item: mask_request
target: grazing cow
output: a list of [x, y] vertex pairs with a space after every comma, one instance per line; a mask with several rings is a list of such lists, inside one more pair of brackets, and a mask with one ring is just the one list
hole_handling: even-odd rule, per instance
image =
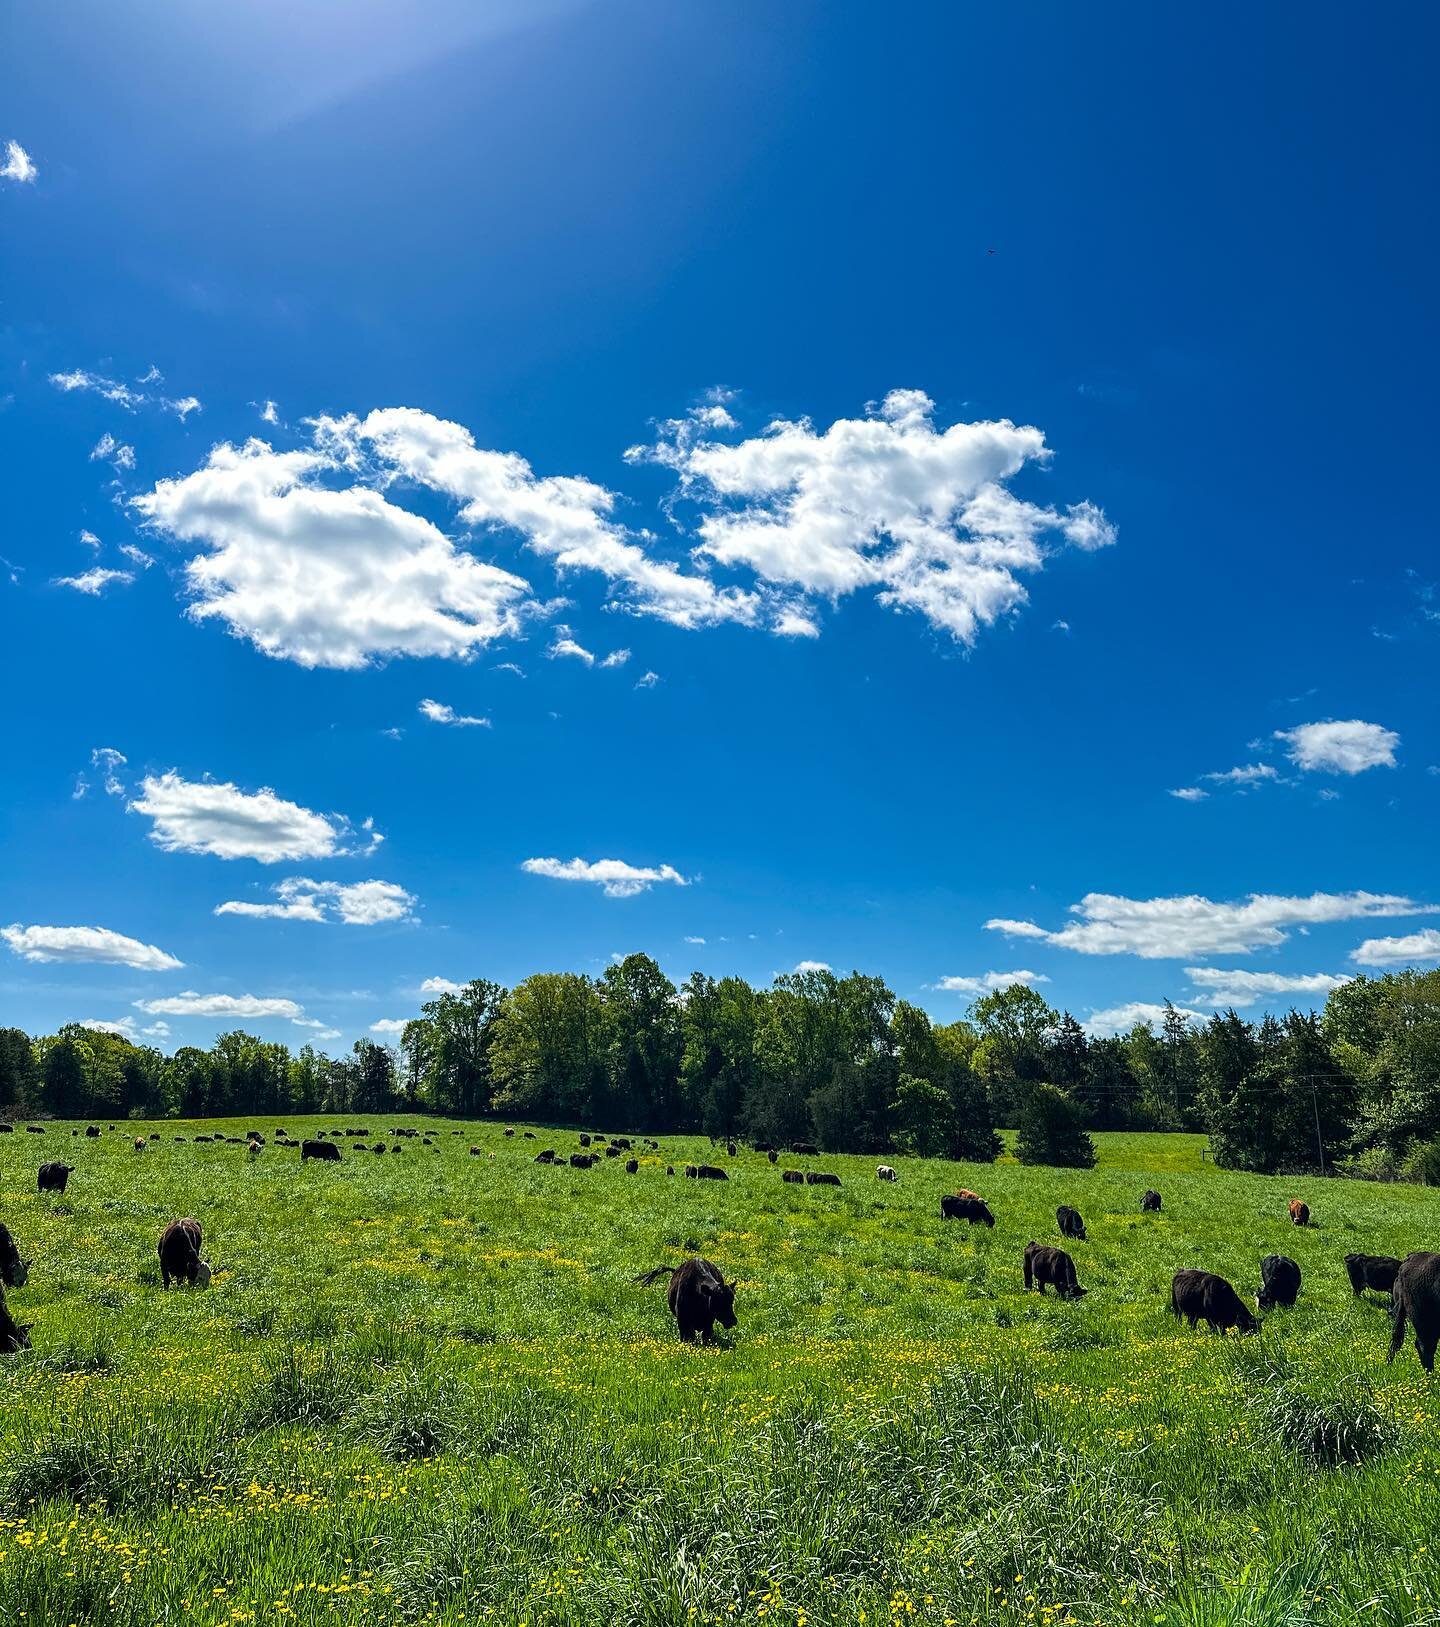
[[727, 1284], [718, 1268], [702, 1258], [690, 1258], [675, 1268], [663, 1264], [635, 1279], [641, 1286], [648, 1286], [669, 1275], [668, 1302], [682, 1341], [704, 1344], [712, 1339], [714, 1324], [718, 1321], [725, 1329], [733, 1329], [737, 1324], [734, 1308], [734, 1282]]
[[[254, 1130], [246, 1131], [245, 1138], [248, 1143], [253, 1142], [263, 1146], [265, 1143], [265, 1137], [261, 1132]], [[346, 1131], [347, 1136], [354, 1132]]]
[[582, 1148], [587, 1148], [591, 1145], [592, 1139], [591, 1135], [587, 1133], [580, 1133], [579, 1138], [579, 1143]]
[[979, 1194], [969, 1189], [962, 1188], [957, 1190], [954, 1196], [963, 1199], [979, 1202], [985, 1201]]
[[[386, 1151], [386, 1147], [384, 1143], [376, 1143], [371, 1149], [372, 1153], [383, 1155]], [[398, 1147], [393, 1150], [399, 1151]]]
[[604, 1156], [607, 1158], [616, 1158], [620, 1156], [623, 1150], [618, 1143], [612, 1143], [605, 1148]]
[[28, 1335], [31, 1324], [17, 1324], [13, 1319], [4, 1300], [3, 1293], [0, 1293], [0, 1353], [13, 1353], [31, 1348], [31, 1342]]
[[482, 1155], [482, 1148], [477, 1145], [471, 1145], [469, 1148], [469, 1155], [477, 1157]]
[[150, 1133], [150, 1134], [148, 1139], [152, 1141], [159, 1141], [161, 1138], [159, 1131]]
[[316, 1139], [309, 1139], [301, 1141], [301, 1162], [314, 1158], [323, 1161], [340, 1161], [342, 1155], [339, 1146], [333, 1143]]
[[1088, 1240], [1084, 1222], [1078, 1211], [1072, 1207], [1063, 1205], [1057, 1208], [1056, 1214], [1057, 1224], [1062, 1235], [1067, 1238], [1079, 1240]]
[[1043, 1295], [1047, 1285], [1054, 1286], [1059, 1296], [1065, 1300], [1073, 1300], [1084, 1296], [1088, 1291], [1078, 1285], [1075, 1266], [1070, 1255], [1062, 1249], [1041, 1245], [1033, 1240], [1027, 1243], [1023, 1252], [1024, 1289], [1029, 1292], [1033, 1285]]
[[728, 1173], [722, 1168], [702, 1164], [697, 1167], [696, 1173], [698, 1179], [728, 1181]]
[[55, 1160], [41, 1165], [37, 1172], [37, 1189], [41, 1192], [51, 1191], [65, 1193], [69, 1177], [74, 1171], [74, 1167]]
[[982, 1224], [993, 1229], [996, 1221], [986, 1202], [973, 1196], [963, 1197], [957, 1194], [941, 1196], [941, 1215], [944, 1220], [967, 1220], [971, 1225]]
[[42, 1134], [46, 1133], [45, 1127], [40, 1125], [26, 1125], [27, 1133]]
[[688, 1178], [698, 1178], [698, 1167], [693, 1164], [686, 1164], [684, 1168], [684, 1175]]
[[893, 1183], [898, 1180], [898, 1174], [892, 1166], [882, 1164], [877, 1166], [876, 1179]]
[[506, 1128], [503, 1133], [505, 1137], [512, 1137], [516, 1134], [514, 1128]]
[[1257, 1297], [1257, 1309], [1264, 1311], [1280, 1306], [1293, 1307], [1301, 1286], [1302, 1274], [1298, 1263], [1286, 1256], [1271, 1254], [1261, 1259], [1261, 1289]]
[[1289, 1215], [1292, 1224], [1301, 1227], [1309, 1226], [1310, 1212], [1307, 1204], [1300, 1199], [1290, 1199], [1288, 1206]]
[[533, 1161], [542, 1164], [552, 1164], [557, 1160], [553, 1149], [546, 1149], [535, 1155]]
[[0, 1133], [14, 1133], [14, 1126], [12, 1123], [0, 1121]]
[[813, 1144], [798, 1141], [791, 1144], [791, 1152], [798, 1156], [815, 1156], [819, 1149]]
[[675, 1173], [674, 1165], [668, 1165], [666, 1171], [667, 1176], [673, 1177]]
[[753, 1150], [758, 1153], [770, 1153], [775, 1151], [774, 1144], [757, 1142], [753, 1144]]
[[257, 1140], [250, 1140], [247, 1145], [247, 1153], [252, 1158], [258, 1156], [262, 1150], [262, 1143]]
[[727, 1142], [727, 1152], [729, 1156], [734, 1157], [737, 1155], [737, 1146], [734, 1140]]
[[1193, 1331], [1199, 1320], [1204, 1320], [1213, 1333], [1222, 1333], [1233, 1327], [1246, 1334], [1258, 1332], [1259, 1324], [1228, 1281], [1217, 1275], [1197, 1269], [1186, 1269], [1175, 1273], [1172, 1283], [1172, 1312], [1178, 1317], [1184, 1316]]
[[1427, 1372], [1433, 1371], [1437, 1346], [1440, 1342], [1440, 1253], [1412, 1252], [1402, 1262], [1396, 1275], [1392, 1293], [1394, 1309], [1394, 1329], [1387, 1361], [1392, 1361], [1403, 1345], [1407, 1318], [1413, 1327], [1416, 1351], [1422, 1366]]
[[1344, 1262], [1354, 1296], [1359, 1297], [1368, 1289], [1393, 1296], [1396, 1275], [1401, 1263], [1397, 1258], [1351, 1253], [1344, 1256]]
[[194, 1286], [208, 1286], [211, 1279], [211, 1268], [201, 1257], [202, 1235], [200, 1224], [193, 1218], [175, 1219], [167, 1225], [160, 1236], [157, 1249], [162, 1273], [162, 1287], [168, 1290], [172, 1279]]
[[776, 1150], [772, 1148], [767, 1150], [767, 1160], [773, 1165], [778, 1162], [778, 1154]]
[[527, 1130], [523, 1132], [522, 1139], [536, 1139], [537, 1137], [535, 1132]]
[[628, 1151], [632, 1150], [632, 1138], [626, 1137], [612, 1137], [610, 1143], [613, 1148], [623, 1151]]
[[632, 1157], [627, 1159], [624, 1167], [627, 1174], [637, 1174], [639, 1167], [638, 1158]]
[[17, 1245], [7, 1227], [0, 1223], [0, 1282], [6, 1288], [18, 1288], [24, 1286], [27, 1280], [30, 1261], [21, 1259]]
[[569, 1162], [571, 1167], [584, 1170], [592, 1167], [598, 1160], [597, 1155], [577, 1153], [570, 1155]]
[[815, 1185], [838, 1186], [842, 1184], [839, 1175], [830, 1172], [816, 1171], [806, 1171], [805, 1176], [806, 1185]]
[[134, 1141], [134, 1150], [138, 1153], [146, 1150], [147, 1142], [146, 1137], [136, 1137]]
[[796, 1170], [786, 1170], [782, 1172], [782, 1180], [787, 1183], [796, 1184], [804, 1184], [805, 1177], [803, 1172]]
[[1162, 1205], [1161, 1195], [1153, 1189], [1147, 1189], [1142, 1196], [1140, 1208], [1142, 1212], [1160, 1212]]
[[86, 1128], [85, 1134], [87, 1138], [96, 1138], [100, 1137], [102, 1133], [99, 1126], [91, 1125]]

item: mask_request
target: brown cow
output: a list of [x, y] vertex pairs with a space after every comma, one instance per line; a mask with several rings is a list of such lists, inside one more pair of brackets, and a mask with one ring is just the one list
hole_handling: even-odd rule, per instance
[[718, 1321], [725, 1329], [733, 1329], [737, 1324], [734, 1308], [735, 1283], [727, 1284], [718, 1268], [705, 1259], [691, 1257], [675, 1268], [663, 1264], [635, 1278], [638, 1285], [649, 1286], [669, 1274], [668, 1304], [677, 1324], [682, 1341], [704, 1344], [712, 1339], [714, 1324]]
[[1427, 1372], [1433, 1371], [1437, 1346], [1440, 1342], [1440, 1253], [1412, 1252], [1402, 1262], [1396, 1276], [1393, 1291], [1394, 1329], [1387, 1361], [1392, 1361], [1403, 1345], [1407, 1319], [1413, 1327], [1416, 1351], [1422, 1366]]
[[1030, 1291], [1033, 1284], [1043, 1296], [1047, 1285], [1054, 1286], [1059, 1296], [1065, 1300], [1073, 1300], [1084, 1296], [1088, 1291], [1078, 1285], [1075, 1266], [1070, 1255], [1058, 1247], [1044, 1246], [1032, 1240], [1026, 1246], [1023, 1252], [1023, 1270], [1025, 1291]]
[[1310, 1211], [1306, 1203], [1298, 1199], [1290, 1199], [1288, 1206], [1289, 1216], [1293, 1225], [1300, 1227], [1308, 1227], [1310, 1220]]
[[144, 1137], [136, 1137], [134, 1141], [134, 1149], [137, 1153], [145, 1151], [147, 1146], [147, 1139]]
[[162, 1287], [168, 1291], [172, 1279], [195, 1286], [207, 1287], [211, 1279], [211, 1267], [201, 1259], [202, 1233], [199, 1223], [191, 1217], [169, 1222], [159, 1238], [158, 1251], [162, 1275]]

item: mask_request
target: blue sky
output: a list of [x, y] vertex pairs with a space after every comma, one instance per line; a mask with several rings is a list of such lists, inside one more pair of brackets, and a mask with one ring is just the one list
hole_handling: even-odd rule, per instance
[[944, 1019], [1012, 971], [1103, 1032], [1153, 1002], [1285, 1009], [1359, 970], [1440, 959], [1434, 675], [1440, 631], [1426, 450], [1435, 434], [1433, 11], [1189, 14], [1161, 8], [389, 4], [111, 7], [81, 0], [6, 19], [0, 211], [4, 240], [0, 673], [9, 746], [0, 816], [0, 1021], [43, 1033], [70, 1019], [119, 1023], [173, 1046], [234, 1026], [335, 1047], [416, 1012], [425, 981], [603, 967], [613, 954], [649, 949], [677, 980], [694, 968], [763, 980], [806, 961], [873, 971]]

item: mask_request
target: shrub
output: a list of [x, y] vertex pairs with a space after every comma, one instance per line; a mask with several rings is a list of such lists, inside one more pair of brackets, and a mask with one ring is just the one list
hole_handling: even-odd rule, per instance
[[1028, 1087], [1019, 1105], [1016, 1157], [1021, 1164], [1038, 1164], [1090, 1169], [1096, 1162], [1095, 1146], [1083, 1127], [1083, 1109], [1066, 1094], [1049, 1084], [1038, 1083]]
[[1408, 1153], [1403, 1166], [1404, 1177], [1410, 1181], [1429, 1186], [1440, 1186], [1440, 1137], [1417, 1145]]

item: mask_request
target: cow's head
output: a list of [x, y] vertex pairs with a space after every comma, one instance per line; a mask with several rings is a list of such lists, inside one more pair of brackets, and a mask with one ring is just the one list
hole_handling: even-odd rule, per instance
[[31, 1342], [29, 1336], [29, 1331], [33, 1324], [12, 1324], [12, 1330], [3, 1335], [3, 1349], [5, 1353], [13, 1353], [31, 1348]]
[[25, 1286], [28, 1280], [28, 1274], [31, 1261], [17, 1259], [12, 1268], [12, 1279], [9, 1285], [16, 1288]]
[[1070, 1300], [1075, 1300], [1085, 1296], [1089, 1291], [1085, 1288], [1075, 1284], [1070, 1287], [1065, 1293], [1065, 1297]]
[[1241, 1303], [1238, 1307], [1236, 1326], [1242, 1333], [1249, 1334], [1258, 1333], [1262, 1323]]
[[734, 1329], [737, 1324], [734, 1308], [735, 1283], [724, 1283], [723, 1276], [717, 1284], [705, 1284], [705, 1290], [710, 1308], [716, 1319], [725, 1329]]

